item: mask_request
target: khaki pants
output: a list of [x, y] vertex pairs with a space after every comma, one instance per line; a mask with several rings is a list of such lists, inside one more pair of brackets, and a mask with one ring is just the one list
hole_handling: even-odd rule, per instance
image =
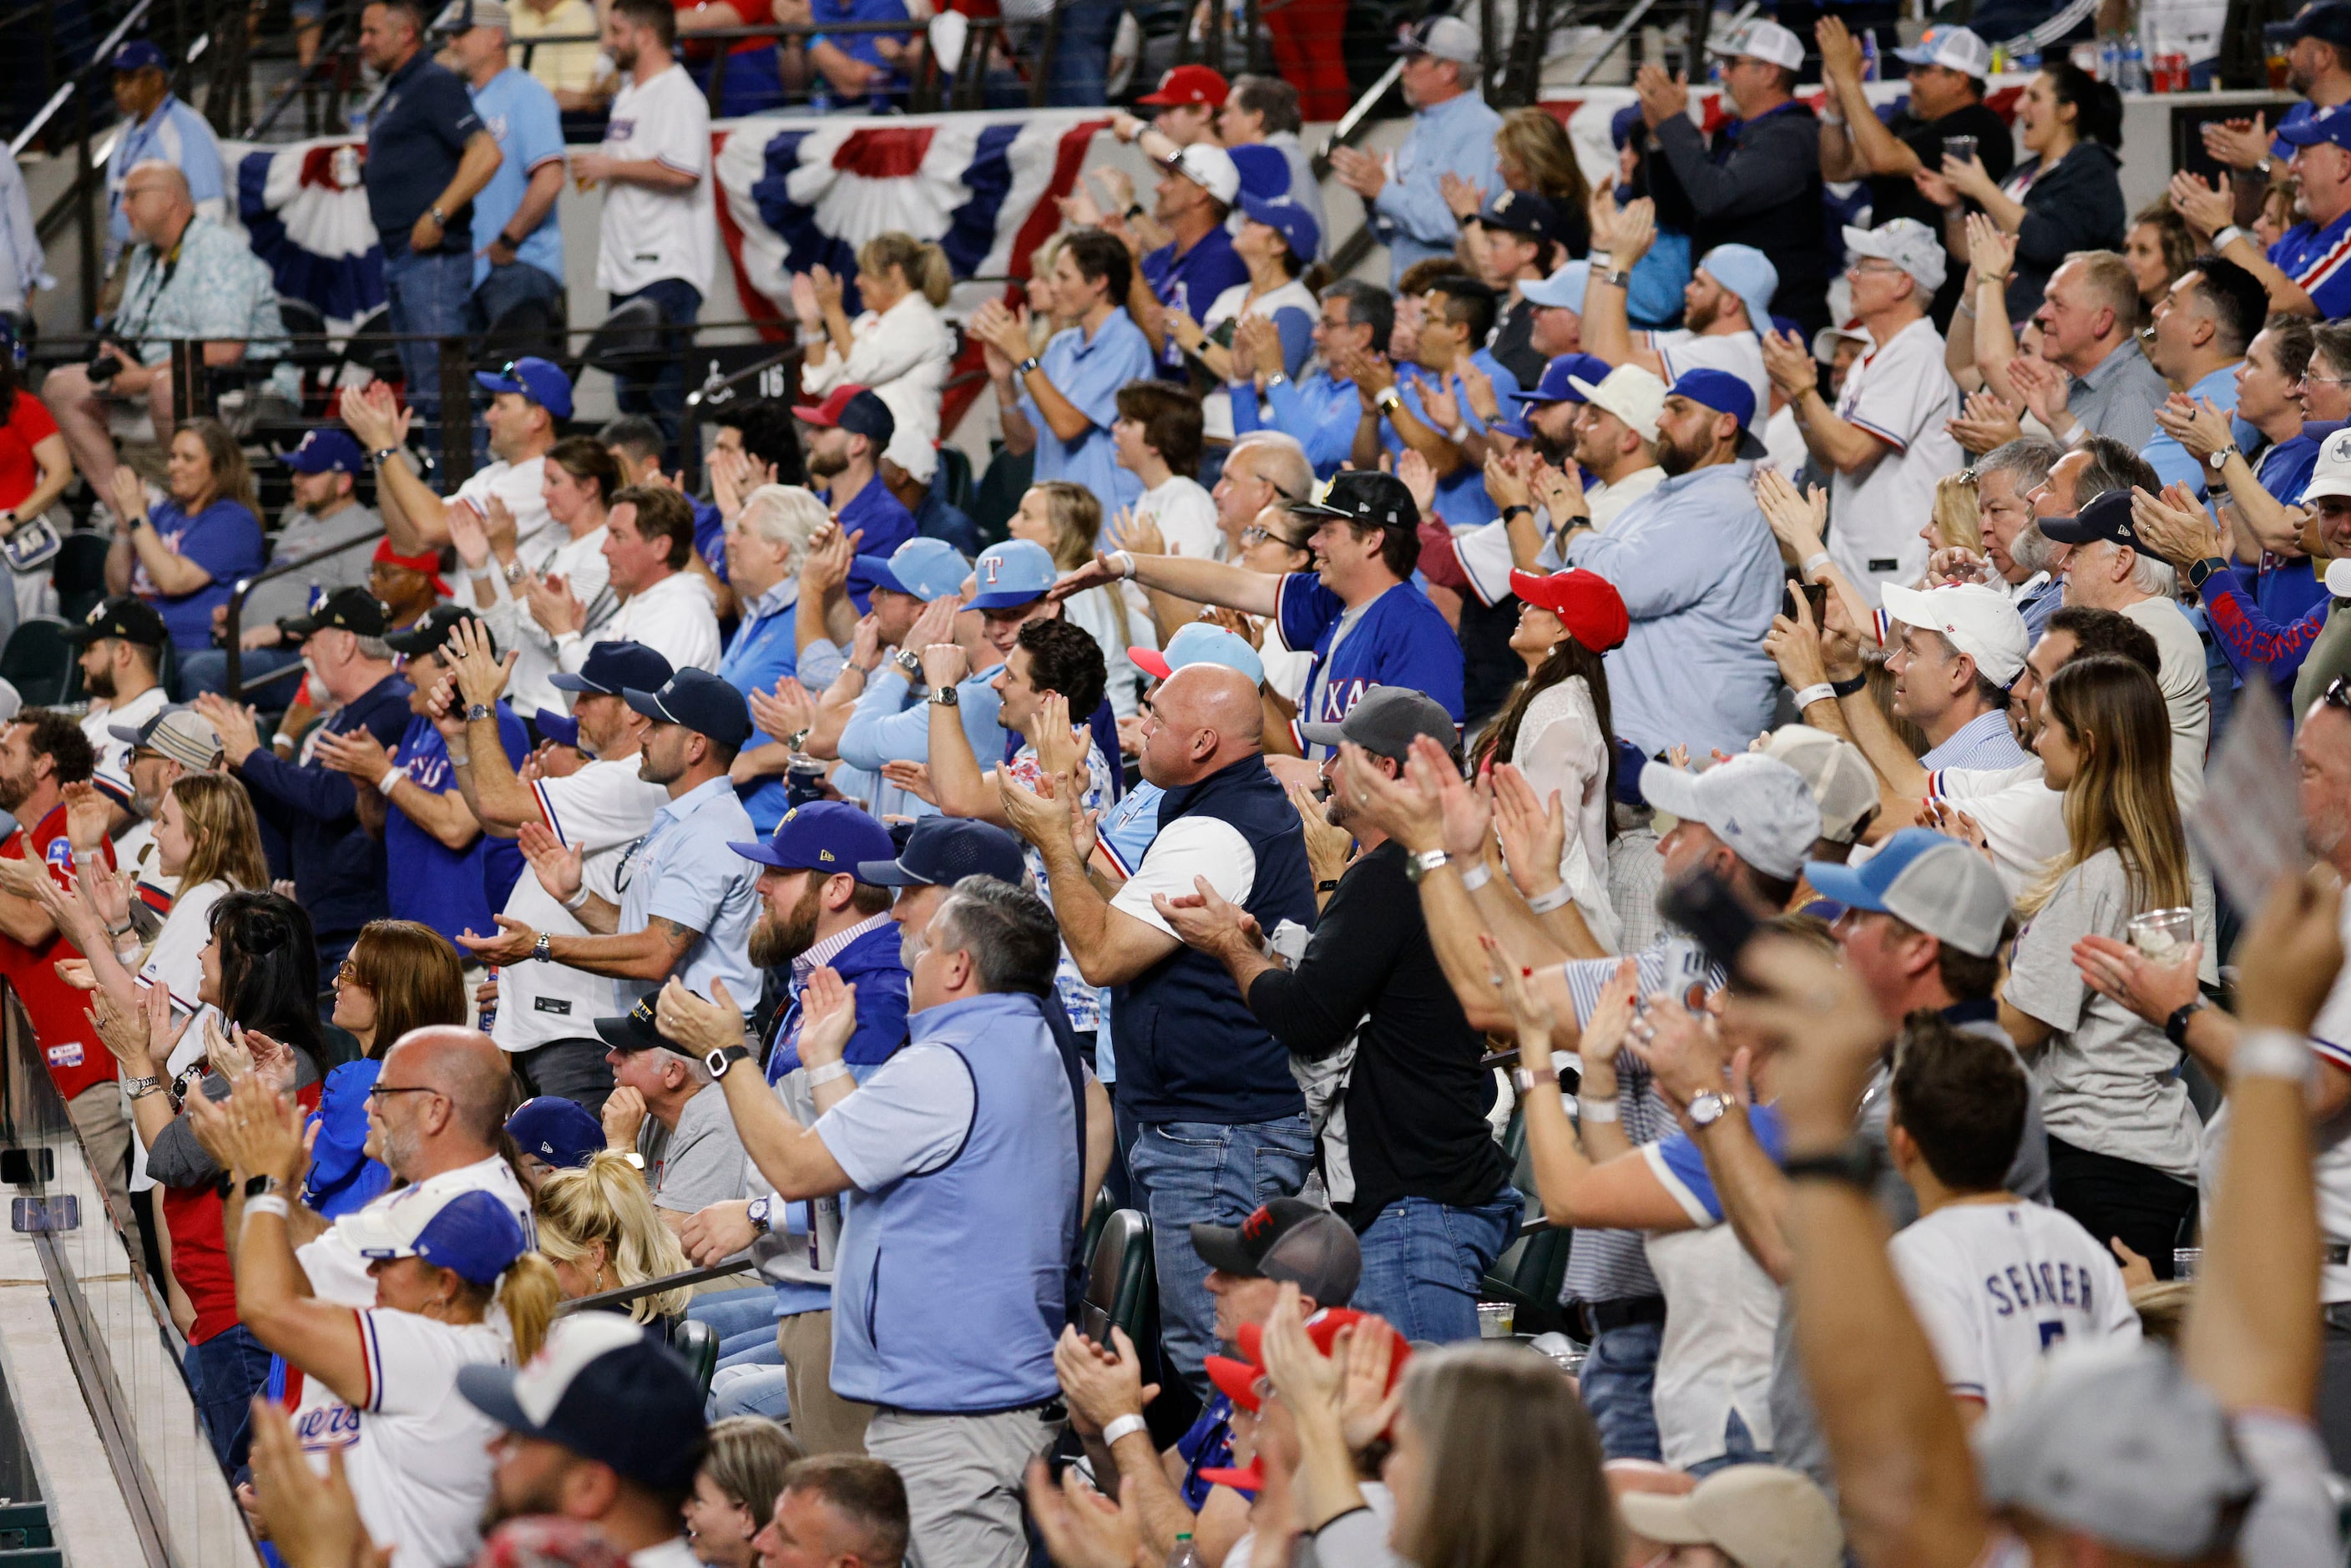
[[867, 1433], [868, 1451], [895, 1468], [905, 1483], [911, 1516], [909, 1568], [1024, 1568], [1030, 1556], [1022, 1521], [1022, 1492], [1028, 1463], [1049, 1448], [1061, 1425], [1040, 1407], [983, 1416], [927, 1416], [884, 1409], [873, 1416]]
[[864, 1453], [866, 1430], [876, 1407], [838, 1397], [830, 1387], [832, 1313], [830, 1310], [789, 1314], [778, 1322], [778, 1344], [787, 1369], [790, 1427], [806, 1454]]
[[86, 1089], [68, 1102], [68, 1114], [82, 1145], [85, 1160], [119, 1219], [127, 1249], [133, 1260], [140, 1259], [142, 1251], [138, 1223], [130, 1204], [128, 1184], [132, 1130], [119, 1080], [110, 1080]]

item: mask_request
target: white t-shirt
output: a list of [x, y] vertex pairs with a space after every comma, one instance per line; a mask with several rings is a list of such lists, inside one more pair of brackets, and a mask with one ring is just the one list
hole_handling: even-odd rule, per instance
[[2053, 1345], [2138, 1340], [2141, 1328], [2115, 1258], [2076, 1220], [2057, 1209], [2019, 1200], [2004, 1204], [1954, 1203], [1925, 1217], [1893, 1236], [1888, 1252], [1930, 1343], [1951, 1392], [1983, 1401], [1989, 1414], [2007, 1408], [2032, 1385], [2044, 1354]]
[[1151, 520], [1159, 530], [1168, 555], [1202, 559], [1222, 560], [1227, 541], [1218, 521], [1216, 505], [1208, 490], [1188, 476], [1176, 474], [1156, 487], [1144, 491], [1134, 505], [1135, 518]]
[[347, 1454], [348, 1473], [361, 1519], [376, 1542], [393, 1543], [392, 1568], [437, 1568], [469, 1561], [481, 1545], [480, 1520], [490, 1493], [494, 1461], [486, 1446], [502, 1428], [457, 1393], [458, 1370], [470, 1364], [511, 1364], [513, 1349], [500, 1312], [493, 1323], [452, 1325], [407, 1312], [374, 1308], [359, 1313], [367, 1379], [356, 1439]]
[[[570, 709], [567, 695], [551, 685], [549, 678], [559, 669], [557, 640], [531, 615], [527, 601], [515, 597], [500, 570], [490, 574], [495, 601], [482, 612], [501, 652], [515, 649], [517, 660], [509, 680], [507, 698], [517, 714], [528, 717], [543, 707], [563, 714]], [[561, 579], [588, 618], [590, 641], [601, 639], [599, 616], [608, 620], [616, 608], [608, 594], [609, 563], [601, 551], [610, 531], [602, 525], [575, 539], [561, 526], [551, 526], [527, 543], [518, 542], [517, 556], [538, 577]], [[478, 604], [468, 588], [465, 601]]]
[[1944, 768], [1929, 773], [1926, 799], [1944, 802], [1968, 814], [1984, 830], [1996, 873], [2012, 902], [2040, 876], [2050, 862], [2064, 853], [2071, 844], [2063, 812], [2063, 792], [2047, 786], [2042, 763], [2037, 758], [2007, 769]]
[[543, 495], [544, 457], [533, 456], [515, 464], [497, 459], [469, 476], [448, 502], [465, 505], [486, 524], [489, 514], [488, 501], [493, 496], [504, 504], [515, 519], [517, 544], [534, 538], [552, 523]]
[[[562, 843], [583, 852], [582, 883], [590, 893], [618, 904], [617, 872], [628, 851], [648, 831], [655, 812], [669, 800], [666, 789], [638, 778], [638, 757], [594, 760], [569, 777], [542, 779], [531, 786], [546, 821]], [[555, 962], [506, 965], [500, 971], [500, 1004], [490, 1033], [501, 1049], [517, 1053], [556, 1040], [595, 1038], [593, 1020], [627, 1012], [611, 979]], [[505, 913], [538, 930], [562, 936], [587, 934], [586, 929], [551, 896], [528, 867], [514, 885]]]
[[556, 640], [559, 662], [566, 672], [578, 673], [595, 642], [634, 641], [664, 655], [674, 671], [694, 668], [715, 673], [723, 651], [711, 591], [703, 577], [690, 571], [677, 571], [631, 597], [591, 635], [569, 632]]
[[705, 99], [683, 66], [674, 64], [642, 85], [626, 76], [613, 102], [601, 152], [624, 162], [652, 160], [697, 181], [688, 191], [674, 193], [634, 183], [607, 182], [604, 190], [596, 282], [610, 294], [631, 294], [664, 278], [679, 278], [707, 295], [713, 277], [716, 242], [709, 115]]
[[[1290, 308], [1302, 311], [1311, 321], [1320, 317], [1320, 302], [1301, 278], [1294, 278], [1249, 302], [1250, 282], [1235, 284], [1217, 295], [1199, 321], [1203, 330], [1213, 336], [1224, 323], [1244, 316], [1271, 321], [1279, 310]], [[1220, 384], [1208, 391], [1202, 400], [1203, 434], [1211, 441], [1231, 441], [1235, 436], [1230, 388]], [[1253, 388], [1243, 395], [1257, 397]]]
[[1753, 389], [1758, 413], [1769, 410], [1771, 388], [1757, 334], [1751, 329], [1728, 333], [1698, 334], [1685, 329], [1648, 333], [1648, 344], [1659, 354], [1664, 369], [1663, 378], [1669, 385], [1689, 369], [1717, 369], [1742, 378]]
[[1663, 468], [1653, 463], [1612, 483], [1596, 483], [1586, 491], [1587, 505], [1594, 530], [1604, 532], [1614, 519], [1634, 503], [1654, 490], [1667, 476]]
[[1780, 1289], [1745, 1250], [1729, 1224], [1719, 1222], [1701, 1229], [1646, 1235], [1646, 1255], [1668, 1307], [1656, 1367], [1653, 1400], [1665, 1463], [1680, 1469], [1725, 1454], [1728, 1419], [1735, 1411], [1758, 1448], [1770, 1450], [1772, 1431], [1769, 1401], [1773, 1343], [1780, 1303]]
[[2149, 598], [2125, 606], [2120, 612], [2148, 632], [2158, 644], [2160, 661], [2159, 680], [2172, 730], [2171, 773], [2178, 806], [2184, 817], [2201, 800], [2205, 755], [2210, 734], [2210, 711], [2206, 653], [2201, 640], [2179, 606], [2171, 600]]
[[1236, 904], [1245, 904], [1254, 887], [1255, 856], [1246, 838], [1228, 822], [1192, 813], [1161, 828], [1134, 875], [1121, 886], [1111, 904], [1171, 936], [1176, 935], [1152, 904], [1152, 894], [1186, 895], [1196, 894], [1195, 877], [1206, 877], [1222, 898]]
[[201, 951], [209, 940], [211, 912], [219, 900], [232, 891], [229, 883], [217, 879], [182, 890], [136, 977], [141, 983], [164, 985], [171, 993], [175, 1011], [193, 1014], [199, 1008], [198, 990], [202, 979]]
[[1608, 738], [1600, 727], [1590, 687], [1583, 676], [1573, 675], [1535, 695], [1521, 718], [1510, 761], [1520, 769], [1541, 800], [1558, 792], [1569, 823], [1560, 870], [1592, 934], [1606, 952], [1619, 952], [1616, 919], [1606, 891], [1608, 797], [1607, 791]]
[[[372, 1307], [376, 1299], [375, 1282], [368, 1273], [368, 1260], [347, 1245], [340, 1231], [333, 1228], [299, 1249], [297, 1256], [317, 1298], [357, 1308]], [[489, 1191], [507, 1203], [529, 1238], [537, 1236], [531, 1199], [505, 1159], [494, 1155], [486, 1159], [437, 1174], [414, 1186], [437, 1192]], [[369, 1207], [390, 1202], [410, 1189], [397, 1186], [372, 1200]], [[200, 1028], [200, 1020], [191, 1025], [192, 1033]]]
[[1837, 416], [1876, 437], [1887, 448], [1858, 474], [1833, 476], [1828, 549], [1839, 567], [1875, 606], [1882, 584], [1914, 582], [1925, 570], [1929, 547], [1917, 530], [1931, 513], [1938, 480], [1966, 466], [1965, 456], [1945, 424], [1959, 409], [1959, 391], [1944, 365], [1945, 343], [1930, 319], [1920, 317], [1852, 366], [1836, 406]]

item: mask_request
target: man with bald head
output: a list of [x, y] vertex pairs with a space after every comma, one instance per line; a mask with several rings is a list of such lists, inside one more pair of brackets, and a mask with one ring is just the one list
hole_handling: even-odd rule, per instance
[[1040, 851], [1066, 948], [1088, 982], [1114, 988], [1112, 1027], [1118, 1067], [1117, 1112], [1135, 1199], [1153, 1219], [1165, 1355], [1205, 1396], [1204, 1357], [1217, 1346], [1207, 1266], [1189, 1243], [1192, 1223], [1238, 1226], [1268, 1199], [1298, 1191], [1312, 1152], [1308, 1119], [1283, 1047], [1254, 1014], [1221, 960], [1184, 945], [1154, 897], [1196, 894], [1203, 882], [1223, 902], [1245, 911], [1267, 935], [1314, 924], [1315, 893], [1297, 811], [1264, 763], [1262, 715], [1255, 685], [1240, 671], [1205, 662], [1178, 668], [1144, 703], [1141, 764], [1144, 779], [1164, 789], [1156, 835], [1132, 877], [1108, 899], [1088, 877], [1065, 805], [1000, 779], [1008, 821]]
[[[254, 358], [282, 359], [287, 348], [272, 270], [240, 235], [197, 211], [186, 176], [171, 162], [152, 159], [131, 167], [122, 187], [121, 210], [137, 242], [127, 267], [120, 307], [105, 328], [103, 347], [88, 363], [67, 364], [51, 371], [40, 391], [83, 476], [100, 497], [110, 496], [117, 458], [107, 422], [110, 406], [144, 402], [160, 438], [168, 442], [174, 416], [170, 386], [171, 345], [174, 340], [200, 340], [206, 366], [225, 367]], [[120, 366], [110, 376], [102, 368], [110, 361]]]

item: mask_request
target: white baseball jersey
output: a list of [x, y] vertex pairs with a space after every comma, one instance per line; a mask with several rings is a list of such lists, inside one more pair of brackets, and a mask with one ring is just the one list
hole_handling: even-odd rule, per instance
[[691, 188], [678, 193], [629, 182], [608, 182], [604, 188], [597, 285], [613, 294], [631, 294], [664, 278], [679, 278], [706, 295], [711, 286], [716, 245], [708, 109], [703, 94], [683, 66], [674, 65], [642, 85], [625, 78], [613, 104], [601, 152], [622, 162], [653, 161], [697, 179]]
[[2140, 1329], [2115, 1259], [2077, 1221], [2056, 1209], [2018, 1200], [2002, 1204], [1953, 1204], [1924, 1218], [1894, 1236], [1889, 1253], [1952, 1393], [1981, 1400], [1995, 1413], [2018, 1398], [2037, 1377], [2041, 1358], [2053, 1344], [2139, 1338]]
[[1964, 455], [1944, 426], [1960, 410], [1958, 390], [1944, 364], [1945, 343], [1929, 319], [1921, 317], [1851, 367], [1836, 407], [1837, 416], [1884, 442], [1886, 450], [1856, 474], [1833, 477], [1828, 550], [1856, 588], [1875, 604], [1881, 584], [1915, 582], [1926, 566], [1929, 547], [1917, 530], [1931, 513], [1938, 479], [1966, 465]]

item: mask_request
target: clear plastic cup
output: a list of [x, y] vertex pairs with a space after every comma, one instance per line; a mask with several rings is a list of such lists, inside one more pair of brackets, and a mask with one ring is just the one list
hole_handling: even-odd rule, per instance
[[2151, 963], [2171, 967], [2186, 961], [2193, 940], [2193, 909], [2181, 907], [2149, 911], [2132, 917], [2127, 927], [2130, 943]]
[[1513, 1336], [1515, 1325], [1515, 1302], [1479, 1301], [1478, 1307], [1480, 1338], [1508, 1339]]
[[1973, 135], [1955, 135], [1943, 138], [1942, 144], [1945, 156], [1964, 163], [1975, 160], [1979, 152], [1979, 138]]
[[2173, 1255], [2175, 1281], [2185, 1281], [2194, 1280], [2199, 1271], [2202, 1248], [2176, 1248]]

